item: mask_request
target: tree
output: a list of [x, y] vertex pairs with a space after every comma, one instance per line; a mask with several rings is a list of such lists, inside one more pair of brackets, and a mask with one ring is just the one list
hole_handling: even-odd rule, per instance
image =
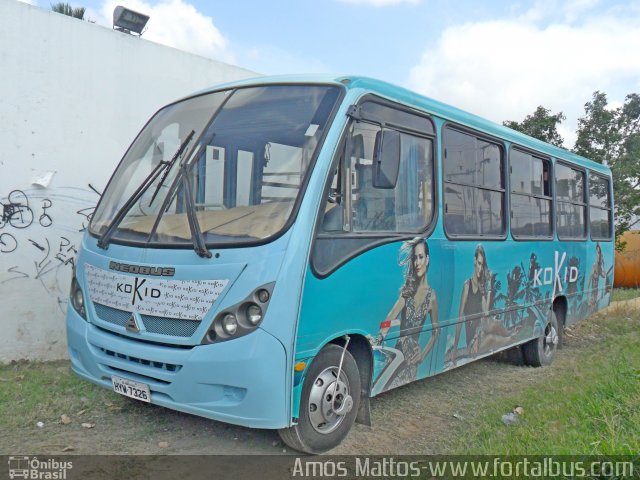
[[612, 169], [616, 219], [616, 246], [619, 250], [625, 246], [620, 243], [620, 235], [640, 221], [640, 95], [634, 93], [626, 96], [623, 106], [608, 110], [606, 94], [596, 90], [590, 102], [585, 103], [585, 116], [578, 120], [577, 140], [573, 152], [598, 162], [608, 164]]
[[551, 110], [547, 109], [542, 106], [538, 106], [534, 113], [525, 117], [522, 122], [510, 121], [504, 121], [503, 125], [528, 135], [559, 147], [563, 148], [563, 139], [557, 130], [557, 126], [566, 118], [561, 111], [552, 115]]
[[84, 20], [85, 10], [87, 10], [83, 7], [74, 8], [68, 3], [59, 2], [55, 4], [51, 4], [52, 11], [66, 15], [83, 20]]

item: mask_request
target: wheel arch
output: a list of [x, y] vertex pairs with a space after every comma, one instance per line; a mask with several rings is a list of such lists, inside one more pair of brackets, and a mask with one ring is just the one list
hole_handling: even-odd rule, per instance
[[557, 320], [561, 327], [566, 327], [566, 320], [568, 308], [568, 303], [567, 299], [564, 295], [560, 295], [555, 298], [553, 302], [552, 309], [556, 316]]
[[552, 309], [556, 316], [556, 319], [558, 323], [558, 333], [559, 341], [558, 348], [562, 348], [564, 343], [564, 330], [567, 326], [566, 323], [568, 308], [568, 302], [566, 296], [560, 295], [555, 298], [553, 302]]
[[[354, 358], [358, 367], [361, 381], [361, 390], [364, 397], [368, 397], [370, 393], [371, 384], [373, 372], [373, 354], [371, 345], [365, 336], [359, 333], [348, 334], [349, 342], [347, 350]], [[334, 344], [344, 348], [346, 341], [345, 335], [330, 340], [327, 344]]]

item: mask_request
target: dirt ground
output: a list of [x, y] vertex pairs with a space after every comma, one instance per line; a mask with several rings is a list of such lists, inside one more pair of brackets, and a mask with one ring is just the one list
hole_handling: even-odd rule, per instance
[[[580, 351], [602, 341], [590, 320], [585, 320], [565, 335], [565, 345], [558, 353], [552, 367], [534, 368], [514, 365], [501, 357], [493, 357], [472, 363], [452, 371], [399, 388], [372, 399], [372, 428], [356, 424], [345, 441], [334, 450], [332, 454], [379, 455], [398, 454], [449, 454], [452, 440], [456, 435], [464, 434], [464, 424], [483, 412], [483, 405], [503, 396], [515, 396], [527, 386], [544, 383], [554, 372], [567, 371], [578, 360]], [[0, 452], [21, 452], [44, 454], [181, 454], [292, 454], [296, 453], [284, 446], [276, 431], [250, 429], [217, 422], [126, 399], [116, 394], [105, 391], [103, 405], [86, 405], [87, 413], [70, 412], [72, 423], [50, 422], [44, 429], [32, 425], [0, 436]], [[81, 426], [82, 422], [95, 423], [95, 428], [88, 429]], [[159, 442], [169, 443], [160, 447]], [[56, 368], [69, 368], [64, 365]]]

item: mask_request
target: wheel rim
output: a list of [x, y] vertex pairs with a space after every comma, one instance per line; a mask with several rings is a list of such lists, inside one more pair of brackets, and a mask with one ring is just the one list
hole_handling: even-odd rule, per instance
[[311, 424], [318, 433], [325, 434], [333, 432], [342, 422], [347, 414], [340, 415], [336, 414], [334, 410], [340, 408], [345, 398], [350, 395], [349, 383], [344, 371], [341, 372], [339, 381], [337, 378], [337, 367], [329, 367], [321, 372], [315, 379], [309, 395], [308, 411]]
[[553, 326], [550, 322], [545, 329], [545, 334], [543, 340], [543, 344], [545, 356], [550, 356], [556, 348], [559, 341], [558, 333], [554, 325]]

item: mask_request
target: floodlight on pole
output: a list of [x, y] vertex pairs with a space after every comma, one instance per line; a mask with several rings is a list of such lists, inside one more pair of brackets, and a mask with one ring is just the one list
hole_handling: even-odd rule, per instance
[[113, 28], [116, 30], [131, 34], [136, 34], [141, 36], [146, 25], [150, 17], [147, 15], [142, 14], [126, 8], [122, 6], [118, 6], [114, 9], [113, 16]]

